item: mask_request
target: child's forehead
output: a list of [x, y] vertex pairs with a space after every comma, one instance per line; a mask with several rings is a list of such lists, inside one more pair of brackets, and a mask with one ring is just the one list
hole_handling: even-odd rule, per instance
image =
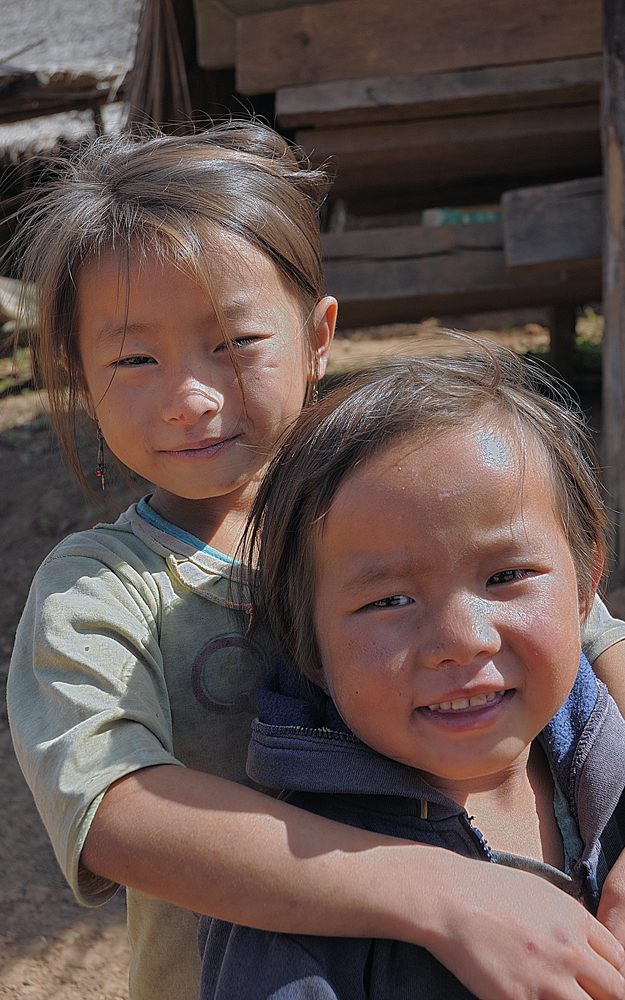
[[258, 300], [259, 292], [269, 288], [275, 295], [297, 299], [292, 290], [286, 287], [277, 266], [268, 255], [240, 236], [215, 229], [208, 230], [200, 248], [180, 246], [170, 238], [150, 235], [145, 240], [138, 237], [119, 247], [112, 245], [103, 246], [84, 258], [77, 272], [78, 295], [84, 281], [110, 279], [125, 300], [128, 285], [131, 293], [135, 287], [152, 283], [162, 274], [171, 282], [196, 286], [217, 305], [225, 319], [236, 318]]
[[[345, 476], [335, 495], [335, 503], [347, 510], [353, 506], [366, 515], [367, 508], [399, 512], [403, 510], [406, 517], [414, 503], [426, 514], [429, 509], [437, 514], [440, 501], [448, 509], [449, 517], [463, 516], [462, 504], [471, 506], [477, 496], [493, 510], [497, 509], [503, 520], [516, 519], [528, 501], [542, 509], [549, 520], [560, 508], [552, 463], [545, 447], [533, 433], [523, 434], [510, 421], [493, 419], [445, 429], [426, 436], [418, 432], [407, 434], [378, 449], [366, 460], [358, 464]], [[454, 515], [455, 499], [461, 504]]]
[[410, 458], [413, 463], [437, 467], [444, 471], [446, 467], [440, 458], [443, 451], [457, 459], [453, 466], [454, 471], [462, 472], [464, 464], [467, 476], [476, 457], [488, 469], [505, 472], [525, 470], [529, 466], [536, 466], [545, 473], [547, 456], [545, 448], [533, 432], [526, 433], [505, 414], [490, 413], [481, 415], [472, 420], [456, 425], [431, 428], [417, 428], [383, 444], [371, 454], [365, 462], [357, 464], [349, 475], [369, 478], [384, 474]]

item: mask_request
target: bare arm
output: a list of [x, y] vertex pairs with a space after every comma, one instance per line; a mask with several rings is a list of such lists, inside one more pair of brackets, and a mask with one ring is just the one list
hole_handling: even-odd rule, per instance
[[612, 935], [574, 901], [534, 876], [462, 857], [437, 848], [417, 845], [338, 824], [213, 776], [168, 765], [142, 769], [110, 786], [97, 812], [83, 849], [82, 862], [96, 873], [199, 912], [264, 929], [301, 933], [402, 939], [426, 947], [482, 1000], [518, 1000], [528, 996], [568, 1000], [625, 998], [625, 981], [616, 971], [624, 961], [625, 952]]
[[621, 943], [625, 943], [625, 852], [624, 850], [610, 872], [604, 886], [598, 912], [598, 918], [612, 933]]
[[610, 693], [619, 707], [621, 714], [625, 716], [625, 640], [621, 640], [603, 652], [593, 663], [593, 669], [595, 673], [607, 686]]

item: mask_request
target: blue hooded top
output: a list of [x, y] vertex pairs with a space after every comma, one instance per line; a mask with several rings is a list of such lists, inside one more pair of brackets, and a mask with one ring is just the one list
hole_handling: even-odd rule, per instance
[[[525, 869], [545, 877], [596, 911], [604, 879], [625, 845], [625, 812], [621, 800], [625, 784], [625, 723], [603, 684], [598, 681], [584, 656], [570, 697], [538, 738], [550, 765], [555, 785], [554, 805], [565, 848], [565, 872], [531, 860], [493, 851], [462, 807], [426, 782], [414, 769], [381, 755], [360, 741], [345, 725], [331, 699], [323, 691], [300, 680], [282, 665], [261, 685], [248, 758], [248, 773], [256, 782], [283, 790], [281, 797], [304, 809], [350, 825], [448, 849], [469, 857]], [[263, 932], [202, 917], [198, 940], [203, 960], [200, 1000], [363, 1000], [465, 1000], [473, 995], [425, 949], [395, 941], [314, 937]]]

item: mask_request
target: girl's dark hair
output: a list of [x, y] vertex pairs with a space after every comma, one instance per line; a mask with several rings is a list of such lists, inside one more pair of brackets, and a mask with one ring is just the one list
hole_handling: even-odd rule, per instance
[[[37, 323], [30, 333], [40, 377], [49, 394], [53, 418], [69, 464], [85, 486], [76, 444], [76, 419], [83, 406], [84, 381], [77, 337], [77, 299], [76, 278], [82, 266], [113, 250], [127, 274], [130, 252], [155, 253], [192, 274], [208, 291], [221, 322], [219, 306], [211, 292], [211, 255], [218, 237], [229, 234], [243, 239], [273, 260], [284, 281], [301, 303], [303, 327], [306, 331], [311, 384], [317, 377], [312, 325], [307, 321], [325, 290], [317, 212], [331, 182], [324, 170], [314, 168], [270, 128], [250, 121], [220, 125], [192, 135], [166, 135], [101, 137], [67, 160], [61, 160], [52, 168], [56, 176], [27, 210], [17, 243], [23, 249], [20, 276], [35, 287]], [[225, 327], [221, 324], [238, 375], [237, 363]]]
[[253, 620], [273, 632], [288, 662], [318, 684], [323, 674], [314, 622], [316, 546], [337, 490], [358, 466], [403, 437], [426, 443], [445, 431], [489, 418], [513, 430], [525, 455], [527, 442], [537, 442], [545, 455], [551, 475], [555, 508], [572, 553], [577, 575], [581, 608], [589, 611], [596, 567], [605, 554], [606, 522], [592, 453], [584, 429], [583, 416], [545, 373], [505, 349], [492, 348], [464, 336], [456, 342], [469, 353], [461, 357], [400, 358], [362, 373], [303, 413], [273, 459], [256, 497], [242, 546], [243, 559], [256, 567], [252, 588]]

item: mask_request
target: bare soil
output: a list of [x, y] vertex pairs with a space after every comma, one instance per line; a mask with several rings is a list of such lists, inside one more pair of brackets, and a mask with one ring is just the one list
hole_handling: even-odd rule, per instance
[[[0, 399], [0, 845], [0, 997], [43, 1000], [128, 1000], [129, 949], [125, 926], [125, 901], [123, 891], [104, 907], [89, 910], [79, 905], [65, 882], [30, 794], [13, 754], [6, 713], [4, 690], [13, 636], [34, 572], [46, 554], [69, 532], [89, 527], [100, 520], [111, 520], [135, 498], [135, 491], [118, 480], [90, 505], [64, 469], [56, 440], [44, 412], [46, 400], [34, 394]], [[95, 449], [84, 439], [85, 469], [96, 467]]]
[[[65, 883], [12, 751], [4, 699], [4, 688], [14, 633], [35, 570], [48, 552], [69, 532], [84, 529], [101, 520], [112, 520], [140, 493], [118, 478], [109, 477], [106, 492], [88, 503], [65, 469], [47, 416], [45, 395], [28, 393], [0, 400], [0, 845], [0, 998], [35, 998], [39, 1000], [126, 1000], [129, 957], [123, 893], [100, 909], [85, 909], [77, 904]], [[332, 367], [336, 373], [380, 355], [407, 351], [410, 339], [394, 328], [383, 344], [367, 336], [337, 342]], [[86, 473], [91, 475], [96, 463], [95, 445], [85, 437], [82, 443]], [[625, 617], [625, 587], [613, 592], [608, 600], [614, 612]], [[416, 339], [412, 349], [421, 353]], [[510, 342], [525, 351], [528, 346]]]

